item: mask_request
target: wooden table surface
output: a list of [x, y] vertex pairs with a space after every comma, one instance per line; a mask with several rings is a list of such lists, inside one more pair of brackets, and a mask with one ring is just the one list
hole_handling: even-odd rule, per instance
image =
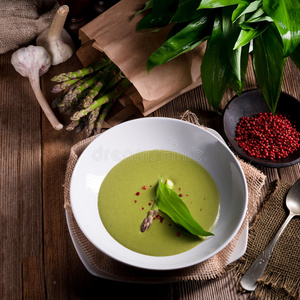
[[[84, 138], [83, 134], [78, 134], [64, 130], [55, 132], [44, 116], [32, 92], [28, 79], [20, 76], [13, 68], [10, 62], [12, 52], [0, 56], [0, 106], [1, 168], [0, 189], [1, 193], [0, 204], [0, 299], [106, 299], [109, 292], [110, 299], [127, 296], [133, 299], [141, 299], [138, 295], [142, 294], [144, 299], [250, 299], [250, 295], [237, 292], [232, 272], [214, 280], [194, 282], [186, 282], [156, 285], [139, 284], [116, 282], [95, 277], [86, 270], [76, 253], [67, 228], [64, 208], [63, 189], [65, 171], [70, 149], [73, 144]], [[197, 115], [201, 124], [215, 129], [221, 133], [222, 129], [221, 117], [212, 110], [205, 99], [202, 86], [176, 99], [153, 113], [152, 116], [178, 117], [178, 113], [182, 113], [188, 109]], [[55, 97], [50, 91], [53, 84], [50, 80], [54, 75], [82, 67], [75, 56], [65, 63], [51, 68], [49, 72], [42, 77], [41, 84], [44, 93], [50, 104]], [[300, 72], [289, 59], [284, 74], [282, 90], [300, 99]], [[278, 178], [294, 182], [300, 177], [300, 166], [298, 164], [291, 167], [279, 169], [260, 168], [267, 176], [267, 181], [263, 189], [263, 193], [267, 191], [268, 183]], [[245, 90], [256, 87], [253, 70], [249, 65]], [[222, 108], [234, 93], [228, 89], [222, 103]], [[67, 118], [55, 112], [63, 123], [67, 124]]]

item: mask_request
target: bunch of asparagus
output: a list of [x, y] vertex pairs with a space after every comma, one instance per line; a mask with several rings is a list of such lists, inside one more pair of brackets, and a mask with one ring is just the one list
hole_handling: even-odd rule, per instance
[[50, 79], [57, 83], [52, 89], [52, 93], [62, 93], [53, 101], [52, 106], [58, 108], [60, 112], [70, 115], [71, 122], [66, 128], [66, 130], [73, 130], [77, 132], [84, 130], [87, 136], [100, 133], [105, 119], [112, 106], [121, 95], [131, 84], [129, 80], [123, 75], [119, 69], [107, 56], [103, 55], [98, 61], [82, 69], [76, 71], [60, 74]]

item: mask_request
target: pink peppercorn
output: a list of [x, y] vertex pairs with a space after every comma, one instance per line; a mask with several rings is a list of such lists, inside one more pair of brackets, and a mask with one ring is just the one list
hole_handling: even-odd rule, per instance
[[273, 160], [285, 158], [291, 153], [295, 151], [299, 148], [299, 133], [286, 116], [280, 115], [274, 115], [271, 113], [260, 113], [249, 117], [242, 117], [239, 122], [236, 129], [236, 135], [235, 139], [240, 147], [249, 155], [256, 158]]

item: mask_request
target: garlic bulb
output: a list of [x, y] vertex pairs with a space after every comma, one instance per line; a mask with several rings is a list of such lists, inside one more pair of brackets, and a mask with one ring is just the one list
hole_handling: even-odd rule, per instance
[[73, 55], [75, 48], [71, 37], [68, 33], [63, 27], [70, 8], [66, 5], [62, 5], [57, 11], [49, 28], [45, 30], [37, 37], [36, 44], [45, 48], [50, 55], [52, 61], [52, 65], [56, 65], [61, 63], [69, 59]]
[[32, 46], [21, 48], [14, 52], [11, 58], [11, 62], [17, 72], [23, 76], [29, 78], [31, 86], [38, 101], [41, 107], [49, 121], [55, 130], [59, 130], [63, 128], [63, 126], [57, 119], [50, 107], [41, 90], [40, 85], [40, 76], [46, 73], [49, 69], [51, 65], [51, 57], [43, 47], [30, 45]]

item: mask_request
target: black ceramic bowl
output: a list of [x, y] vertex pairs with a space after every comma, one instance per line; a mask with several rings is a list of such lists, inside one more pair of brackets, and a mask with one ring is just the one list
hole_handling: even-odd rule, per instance
[[[266, 102], [260, 90], [256, 89], [243, 92], [240, 96], [233, 97], [228, 103], [224, 110], [223, 117], [223, 128], [225, 136], [230, 147], [242, 158], [252, 163], [264, 166], [280, 168], [290, 166], [300, 162], [300, 148], [285, 158], [274, 161], [266, 159], [258, 159], [249, 155], [239, 147], [237, 141], [235, 141], [235, 135], [236, 127], [240, 119], [245, 116], [249, 117], [261, 112], [270, 112]], [[300, 101], [293, 97], [283, 92], [281, 92], [276, 112], [278, 114], [286, 115], [294, 125], [296, 124], [297, 131], [300, 132]]]

